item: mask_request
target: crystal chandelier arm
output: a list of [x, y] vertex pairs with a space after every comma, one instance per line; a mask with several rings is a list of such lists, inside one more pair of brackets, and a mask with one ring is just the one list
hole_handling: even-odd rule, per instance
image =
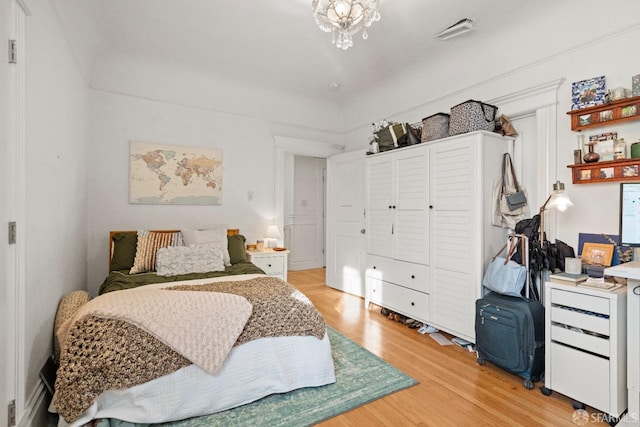
[[[334, 42], [338, 48], [346, 49], [353, 45], [352, 35], [361, 30], [372, 25], [372, 23], [380, 19], [380, 15], [378, 9], [379, 0], [312, 0], [312, 9], [317, 24], [322, 31], [329, 32], [333, 32]], [[367, 38], [366, 31], [363, 31], [363, 39]]]

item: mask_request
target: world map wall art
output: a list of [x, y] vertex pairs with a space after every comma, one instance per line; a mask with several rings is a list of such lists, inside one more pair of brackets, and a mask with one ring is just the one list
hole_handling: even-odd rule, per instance
[[221, 150], [160, 144], [136, 141], [130, 141], [130, 178], [129, 203], [136, 204], [212, 205], [222, 205], [222, 192], [223, 166]]

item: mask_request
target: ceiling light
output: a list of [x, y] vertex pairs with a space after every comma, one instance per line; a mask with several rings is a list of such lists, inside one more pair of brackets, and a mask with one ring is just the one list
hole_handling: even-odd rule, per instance
[[458, 36], [467, 32], [473, 29], [473, 21], [467, 18], [461, 20], [437, 34], [436, 33], [435, 37], [441, 40], [446, 40]]
[[332, 32], [333, 36], [332, 42], [339, 48], [346, 50], [353, 45], [353, 40], [352, 36], [363, 28], [363, 39], [367, 39], [366, 27], [370, 27], [373, 22], [380, 20], [380, 15], [378, 9], [379, 0], [313, 0], [312, 5], [313, 13], [317, 24], [324, 32]]

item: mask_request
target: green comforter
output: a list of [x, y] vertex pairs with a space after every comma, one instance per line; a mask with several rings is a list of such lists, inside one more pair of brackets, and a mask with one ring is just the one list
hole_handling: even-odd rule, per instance
[[112, 271], [99, 288], [99, 294], [102, 294], [113, 291], [133, 288], [150, 284], [217, 277], [245, 274], [263, 274], [265, 272], [250, 262], [240, 262], [227, 267], [223, 271], [219, 271], [204, 273], [195, 273], [173, 276], [159, 276], [154, 272], [150, 272], [130, 275], [127, 270]]

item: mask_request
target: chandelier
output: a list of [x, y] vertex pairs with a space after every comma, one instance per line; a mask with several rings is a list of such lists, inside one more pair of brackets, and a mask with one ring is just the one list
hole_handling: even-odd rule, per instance
[[363, 28], [363, 40], [368, 38], [366, 30], [374, 21], [378, 21], [380, 18], [378, 7], [379, 0], [312, 0], [313, 14], [318, 25], [324, 32], [332, 32], [333, 38], [332, 42], [339, 48], [346, 50], [353, 45], [353, 35]]

